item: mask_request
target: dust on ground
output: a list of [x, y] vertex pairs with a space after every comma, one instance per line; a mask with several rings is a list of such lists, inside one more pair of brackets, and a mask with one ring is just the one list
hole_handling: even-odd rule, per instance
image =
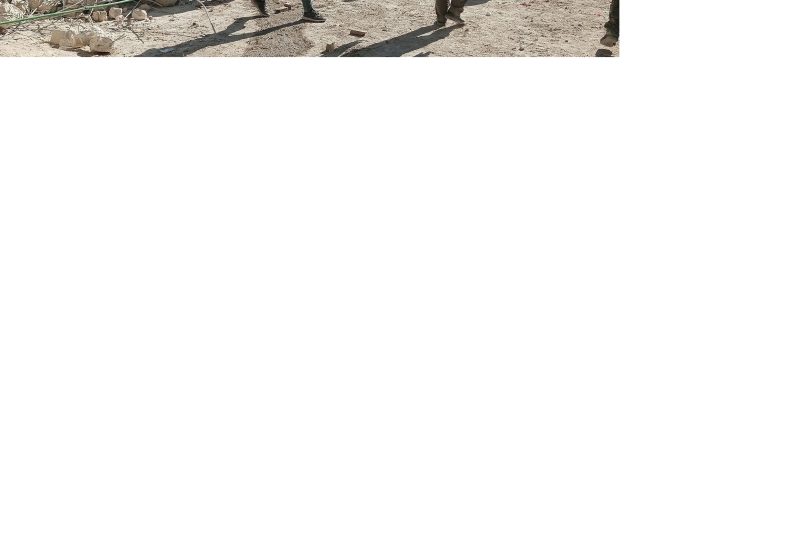
[[[171, 8], [150, 7], [148, 21], [113, 21], [96, 23], [86, 16], [67, 19], [52, 19], [6, 27], [5, 33], [0, 36], [0, 56], [90, 56], [89, 51], [60, 49], [47, 43], [53, 30], [83, 30], [99, 28], [115, 40], [112, 56], [342, 56], [355, 57], [380, 56], [483, 56], [496, 57], [519, 56], [618, 56], [618, 46], [608, 49], [598, 45], [608, 13], [610, 0], [469, 0], [462, 16], [468, 23], [459, 27], [450, 22], [443, 28], [435, 28], [434, 0], [317, 0], [314, 5], [328, 20], [324, 23], [301, 22], [302, 6], [298, 0], [290, 0], [291, 9], [263, 18], [249, 0], [211, 0], [200, 3], [195, 0], [183, 0]], [[284, 9], [284, 3], [266, 0], [271, 12]], [[350, 36], [350, 29], [365, 31], [365, 37]]]

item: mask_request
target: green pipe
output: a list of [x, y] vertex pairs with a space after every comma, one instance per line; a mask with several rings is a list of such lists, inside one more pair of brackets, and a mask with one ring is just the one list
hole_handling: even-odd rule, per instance
[[31, 21], [57, 17], [70, 13], [81, 12], [88, 10], [93, 10], [99, 8], [121, 4], [136, 2], [138, 0], [120, 0], [112, 2], [57, 11], [53, 13], [37, 15], [24, 18], [5, 21], [0, 21], [0, 26], [16, 25]]

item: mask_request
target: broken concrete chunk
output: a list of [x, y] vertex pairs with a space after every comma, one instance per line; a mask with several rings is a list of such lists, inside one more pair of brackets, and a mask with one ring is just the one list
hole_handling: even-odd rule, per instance
[[66, 31], [59, 41], [59, 47], [63, 49], [73, 49], [83, 47], [78, 37], [74, 32], [70, 31]]
[[81, 32], [77, 35], [78, 39], [79, 44], [80, 42], [80, 47], [88, 46], [91, 40], [96, 34], [94, 31], [85, 31]]
[[111, 7], [108, 11], [108, 17], [111, 19], [115, 19], [119, 16], [121, 16], [123, 12], [122, 8], [116, 7]]
[[364, 31], [352, 29], [350, 29], [350, 35], [358, 37], [364, 37], [366, 34], [366, 32]]
[[55, 10], [58, 6], [60, 0], [28, 0], [28, 9], [30, 13], [41, 14], [49, 13]]
[[102, 36], [98, 36], [96, 35], [91, 38], [89, 45], [91, 52], [96, 53], [111, 53], [113, 46], [113, 42], [110, 37]]
[[98, 22], [104, 22], [108, 20], [108, 13], [104, 10], [100, 10], [98, 11], [93, 11], [91, 15], [93, 21]]
[[12, 4], [0, 3], [0, 21], [5, 21], [22, 18], [26, 14], [23, 10]]
[[146, 21], [148, 18], [147, 12], [141, 9], [134, 9], [132, 12], [132, 19], [139, 21]]
[[50, 43], [51, 45], [58, 46], [63, 38], [65, 37], [67, 31], [59, 30], [55, 30], [51, 32]]

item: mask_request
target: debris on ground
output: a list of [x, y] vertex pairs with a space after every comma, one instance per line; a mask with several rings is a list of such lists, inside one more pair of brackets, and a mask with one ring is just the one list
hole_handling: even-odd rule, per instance
[[19, 19], [25, 16], [25, 12], [17, 6], [11, 3], [0, 2], [0, 22], [12, 21], [16, 19]]
[[85, 30], [77, 34], [71, 30], [54, 30], [51, 34], [49, 41], [51, 45], [56, 46], [62, 49], [80, 49], [88, 46], [91, 52], [96, 53], [110, 53], [113, 46], [113, 40], [103, 32], [97, 29], [92, 30]]
[[367, 33], [364, 31], [354, 29], [350, 29], [350, 35], [358, 37], [364, 37]]

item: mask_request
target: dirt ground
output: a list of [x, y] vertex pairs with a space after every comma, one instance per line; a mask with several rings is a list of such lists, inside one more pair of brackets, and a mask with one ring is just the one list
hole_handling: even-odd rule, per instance
[[[47, 43], [51, 32], [57, 29], [80, 31], [98, 26], [115, 39], [112, 56], [413, 56], [619, 56], [618, 46], [609, 50], [599, 45], [608, 12], [609, 0], [468, 0], [463, 17], [468, 24], [434, 29], [434, 0], [315, 0], [315, 6], [327, 19], [326, 24], [301, 23], [302, 7], [299, 0], [290, 0], [292, 9], [266, 17], [260, 16], [250, 0], [212, 0], [204, 2], [206, 10], [195, 0], [182, 0], [172, 8], [149, 8], [150, 20], [95, 23], [85, 16], [71, 19], [53, 19], [6, 27], [6, 32], [0, 36], [0, 56], [90, 56], [89, 51], [60, 49]], [[367, 34], [361, 38], [349, 35], [352, 28]], [[268, 0], [273, 12], [284, 5]]]

